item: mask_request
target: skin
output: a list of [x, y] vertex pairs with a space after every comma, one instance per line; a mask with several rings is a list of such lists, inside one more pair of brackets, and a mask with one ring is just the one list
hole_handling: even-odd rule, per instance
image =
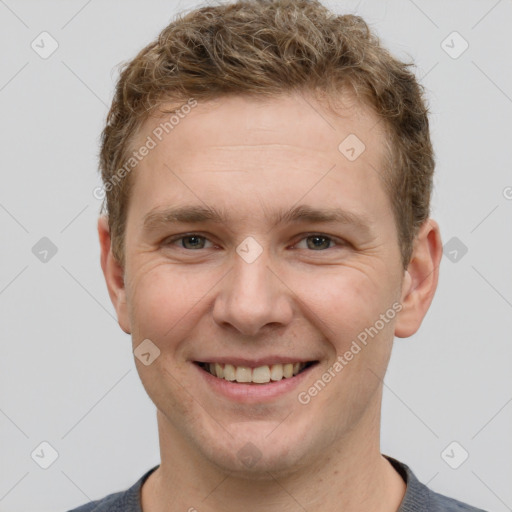
[[[404, 481], [379, 451], [382, 387], [394, 337], [409, 337], [418, 330], [436, 291], [442, 247], [438, 224], [431, 218], [419, 230], [409, 268], [403, 270], [392, 208], [381, 181], [385, 151], [383, 126], [371, 111], [346, 95], [337, 117], [311, 96], [293, 94], [258, 101], [240, 95], [200, 104], [139, 163], [131, 178], [133, 182], [127, 219], [124, 269], [112, 255], [107, 221], [103, 217], [98, 220], [102, 268], [121, 328], [132, 336], [133, 349], [148, 338], [160, 349], [160, 354], [148, 367], [135, 359], [140, 378], [157, 411], [161, 456], [161, 465], [142, 486], [142, 505], [145, 512], [184, 510], [215, 511], [370, 510], [396, 512], [405, 493]], [[291, 359], [319, 360], [300, 388], [265, 403], [237, 403], [215, 393], [200, 377], [192, 361], [215, 355], [257, 358], [270, 354], [289, 355]], [[368, 233], [346, 224], [304, 222], [273, 225], [267, 217], [278, 210], [300, 205], [342, 208], [367, 217]], [[396, 302], [402, 309], [306, 406], [297, 401], [297, 392], [308, 390], [365, 329], [373, 325]], [[211, 206], [228, 213], [224, 223], [165, 224], [152, 231], [144, 231], [143, 217], [154, 209], [180, 205]], [[337, 148], [351, 132], [364, 142], [366, 150], [352, 163]], [[250, 235], [264, 250], [250, 265], [236, 253], [237, 246]], [[237, 453], [249, 442], [257, 448], [260, 459], [249, 468]], [[162, 120], [149, 118], [139, 136], [141, 144]], [[170, 236], [192, 234], [206, 238], [169, 241]], [[312, 245], [311, 233], [331, 237], [320, 241], [320, 249]]]

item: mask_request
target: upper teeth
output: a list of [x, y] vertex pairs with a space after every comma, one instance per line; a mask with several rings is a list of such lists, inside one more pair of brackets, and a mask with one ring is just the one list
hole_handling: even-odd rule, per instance
[[278, 381], [283, 378], [290, 378], [296, 375], [305, 368], [306, 363], [295, 362], [297, 363], [276, 364], [260, 366], [256, 368], [252, 368], [244, 366], [235, 366], [230, 364], [210, 363], [206, 363], [205, 367], [214, 376], [230, 381], [236, 381], [240, 383], [267, 383], [271, 381]]

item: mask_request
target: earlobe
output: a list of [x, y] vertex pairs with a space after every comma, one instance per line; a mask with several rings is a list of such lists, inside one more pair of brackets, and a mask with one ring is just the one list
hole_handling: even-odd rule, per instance
[[397, 317], [395, 325], [395, 336], [403, 338], [413, 335], [419, 328], [432, 302], [438, 283], [440, 261], [442, 256], [442, 246], [439, 227], [436, 221], [428, 218], [421, 227], [415, 240], [413, 251], [409, 265], [405, 273], [402, 288], [402, 309]]
[[101, 266], [105, 279], [110, 298], [117, 314], [119, 324], [122, 330], [128, 334], [132, 333], [131, 332], [126, 300], [126, 291], [124, 279], [124, 270], [119, 261], [114, 257], [111, 247], [111, 239], [107, 216], [101, 216], [98, 220], [98, 231], [101, 253]]

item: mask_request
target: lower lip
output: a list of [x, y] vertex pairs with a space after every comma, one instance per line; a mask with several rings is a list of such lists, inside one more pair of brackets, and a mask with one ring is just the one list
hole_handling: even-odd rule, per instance
[[318, 366], [318, 361], [295, 376], [290, 378], [283, 378], [279, 381], [274, 381], [264, 384], [256, 384], [231, 382], [214, 376], [194, 363], [192, 363], [209, 387], [218, 393], [236, 402], [243, 403], [253, 403], [267, 401], [271, 400], [290, 392], [297, 388], [304, 380], [309, 375], [310, 371]]

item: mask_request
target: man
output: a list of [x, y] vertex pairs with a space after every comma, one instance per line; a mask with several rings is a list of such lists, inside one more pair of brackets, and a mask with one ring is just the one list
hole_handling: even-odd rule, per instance
[[141, 382], [157, 408], [161, 461], [128, 490], [79, 507], [76, 511], [306, 511], [383, 512], [478, 510], [428, 490], [403, 463], [380, 453], [380, 415], [383, 381], [394, 337], [409, 337], [418, 330], [435, 294], [442, 249], [438, 223], [428, 217], [434, 162], [423, 92], [410, 71], [383, 49], [360, 17], [335, 16], [316, 1], [244, 1], [193, 11], [173, 22], [122, 71], [102, 139], [101, 166], [107, 209], [98, 222], [102, 268], [121, 329], [131, 335]]

